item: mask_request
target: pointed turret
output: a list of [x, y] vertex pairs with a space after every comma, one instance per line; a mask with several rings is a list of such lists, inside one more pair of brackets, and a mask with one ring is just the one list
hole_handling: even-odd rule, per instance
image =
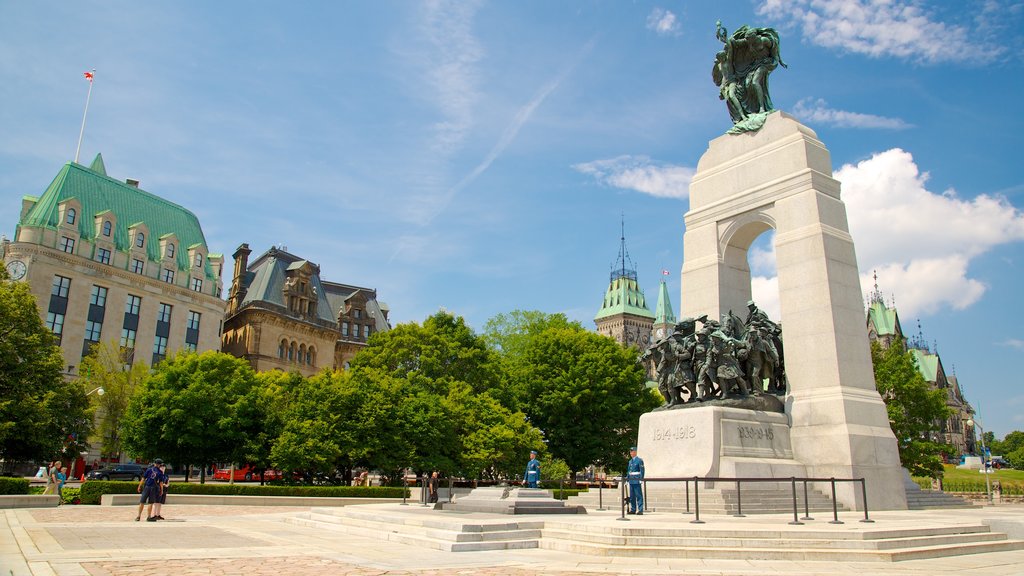
[[618, 260], [612, 267], [609, 283], [600, 309], [594, 319], [599, 333], [611, 337], [627, 346], [634, 345], [645, 349], [651, 340], [651, 331], [655, 316], [647, 307], [645, 296], [637, 281], [637, 271], [626, 250], [623, 221]]
[[108, 176], [107, 175], [104, 162], [101, 153], [97, 153], [97, 154], [93, 161], [89, 167], [89, 169], [95, 172], [104, 176]]
[[665, 337], [670, 334], [676, 322], [676, 318], [673, 311], [666, 282], [663, 278], [659, 287], [659, 293], [655, 313], [655, 317], [653, 325], [654, 337], [657, 340]]

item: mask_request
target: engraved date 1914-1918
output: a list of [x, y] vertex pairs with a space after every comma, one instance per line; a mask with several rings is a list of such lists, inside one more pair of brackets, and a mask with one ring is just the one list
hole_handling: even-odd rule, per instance
[[684, 426], [658, 428], [653, 431], [653, 438], [655, 441], [670, 440], [687, 440], [696, 438], [696, 430], [694, 426], [690, 425], [682, 425]]
[[774, 440], [774, 430], [770, 427], [762, 427], [738, 426], [739, 436], [742, 439], [770, 440]]

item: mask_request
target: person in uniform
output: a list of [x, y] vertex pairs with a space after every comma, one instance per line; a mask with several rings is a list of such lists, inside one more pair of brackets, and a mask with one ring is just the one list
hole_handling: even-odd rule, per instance
[[537, 458], [537, 453], [535, 450], [531, 450], [530, 455], [530, 459], [527, 465], [524, 477], [524, 482], [527, 488], [538, 488], [538, 483], [540, 479], [540, 464]]
[[630, 458], [627, 469], [627, 477], [629, 485], [629, 514], [643, 515], [644, 503], [642, 487], [642, 482], [645, 475], [644, 463], [642, 459], [637, 456], [637, 450], [635, 446], [630, 448]]

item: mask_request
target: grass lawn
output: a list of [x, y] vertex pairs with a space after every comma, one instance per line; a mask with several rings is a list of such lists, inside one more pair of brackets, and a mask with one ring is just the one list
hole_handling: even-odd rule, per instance
[[[985, 475], [976, 470], [959, 469], [954, 465], [944, 465], [943, 485], [945, 491], [984, 492], [986, 488]], [[1024, 470], [1003, 469], [995, 470], [988, 475], [991, 482], [999, 482], [1003, 489], [1004, 494], [1024, 494]], [[924, 488], [930, 487], [931, 483], [930, 479], [914, 477], [915, 481]]]

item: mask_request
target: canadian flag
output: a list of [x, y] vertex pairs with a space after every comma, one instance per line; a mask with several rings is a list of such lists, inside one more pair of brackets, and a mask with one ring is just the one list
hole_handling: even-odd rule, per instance
[[665, 276], [671, 275], [670, 274], [669, 270], [665, 269], [662, 270], [662, 275]]
[[86, 79], [91, 83], [93, 82], [94, 78], [94, 71], [87, 71], [83, 73], [85, 78]]

